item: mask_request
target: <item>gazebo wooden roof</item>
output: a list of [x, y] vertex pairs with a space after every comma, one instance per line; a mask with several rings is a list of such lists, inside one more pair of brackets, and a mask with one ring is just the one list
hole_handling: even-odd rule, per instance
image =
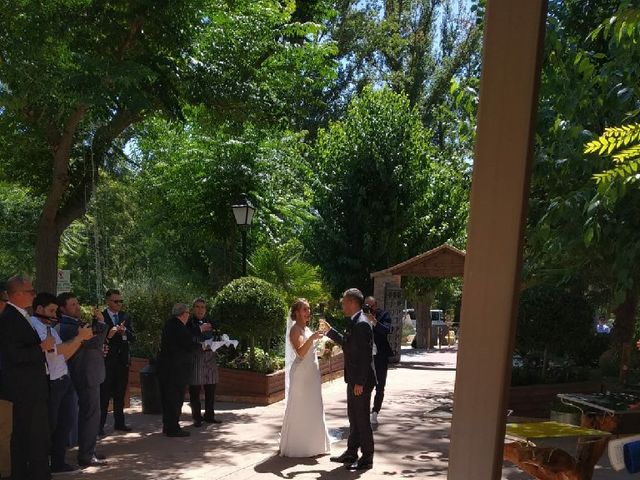
[[389, 268], [371, 274], [372, 278], [391, 275], [441, 278], [456, 277], [462, 277], [464, 273], [465, 252], [447, 244], [442, 245]]

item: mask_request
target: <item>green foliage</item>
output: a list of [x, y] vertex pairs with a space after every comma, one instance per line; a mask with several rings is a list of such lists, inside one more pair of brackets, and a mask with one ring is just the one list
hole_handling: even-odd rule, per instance
[[[611, 37], [593, 33], [602, 25], [616, 22], [611, 19], [628, 6], [628, 2], [564, 1], [550, 1], [548, 25], [542, 74], [536, 143], [536, 162], [534, 167], [525, 250], [525, 280], [527, 284], [554, 283], [563, 288], [570, 284], [579, 289], [589, 289], [603, 307], [619, 305], [629, 292], [637, 291], [640, 285], [637, 267], [640, 251], [637, 246], [637, 233], [640, 226], [636, 212], [640, 205], [640, 195], [620, 182], [595, 184], [592, 177], [610, 168], [608, 159], [599, 156], [585, 162], [584, 145], [595, 138], [593, 132], [602, 132], [607, 124], [626, 124], [637, 115], [640, 86], [637, 81], [640, 74], [640, 52], [631, 42], [619, 42]], [[633, 322], [633, 318], [624, 318], [621, 323]], [[608, 137], [606, 151], [612, 143]], [[598, 151], [604, 147], [600, 142]]]
[[292, 241], [280, 246], [262, 246], [252, 254], [249, 260], [250, 274], [270, 283], [279, 289], [283, 294], [286, 304], [291, 305], [296, 298], [305, 298], [313, 305], [328, 301], [329, 295], [325, 289], [322, 281], [319, 268], [302, 260], [303, 248], [299, 242]]
[[133, 354], [152, 359], [156, 357], [159, 351], [162, 331], [166, 322], [170, 318], [172, 307], [179, 302], [190, 304], [195, 295], [193, 291], [183, 285], [160, 283], [151, 279], [138, 279], [123, 285], [121, 290], [125, 300], [125, 310], [131, 315], [136, 333], [136, 342], [132, 345]]
[[32, 227], [37, 221], [39, 211], [42, 205], [42, 197], [33, 194], [30, 189], [7, 183], [0, 182], [0, 277], [4, 280], [16, 274], [33, 274], [33, 251], [36, 240]]
[[275, 287], [266, 281], [252, 277], [244, 277], [232, 281], [220, 290], [212, 302], [212, 315], [220, 321], [224, 331], [229, 333], [232, 338], [248, 339], [253, 348], [256, 339], [267, 339], [284, 335], [284, 330], [286, 322], [286, 308], [281, 296]]
[[314, 154], [317, 162], [318, 177], [315, 186], [315, 207], [317, 214], [305, 242], [308, 249], [321, 266], [334, 295], [339, 295], [345, 288], [354, 286], [370, 292], [372, 283], [368, 273], [380, 270], [446, 241], [457, 242], [462, 238], [466, 221], [467, 185], [465, 175], [441, 158], [431, 143], [431, 133], [422, 126], [418, 112], [411, 108], [407, 95], [395, 93], [388, 89], [365, 88], [361, 95], [353, 100], [344, 119], [331, 123], [327, 129], [320, 130]]
[[606, 128], [602, 135], [597, 139], [587, 143], [584, 150], [585, 153], [596, 153], [601, 156], [605, 155], [611, 157], [615, 167], [606, 171], [594, 175], [595, 182], [603, 184], [610, 184], [617, 179], [627, 182], [635, 182], [638, 178], [638, 169], [640, 165], [640, 124], [635, 123], [618, 127], [612, 127]]
[[292, 126], [306, 118], [308, 107], [319, 108], [320, 93], [334, 72], [330, 56], [336, 51], [332, 42], [320, 41], [320, 19], [310, 18], [303, 23], [292, 20], [298, 6], [293, 1], [249, 0], [229, 2], [178, 0], [170, 2], [97, 2], [62, 0], [54, 2], [24, 1], [6, 4], [0, 20], [0, 137], [2, 143], [0, 181], [10, 181], [30, 188], [34, 195], [47, 195], [36, 234], [43, 241], [37, 244], [36, 267], [43, 273], [42, 285], [54, 286], [55, 256], [45, 254], [45, 245], [57, 250], [60, 235], [75, 220], [83, 216], [92, 193], [92, 183], [100, 178], [100, 170], [117, 176], [128, 167], [126, 153], [137, 125], [149, 118], [162, 117], [183, 122], [190, 107], [202, 108], [201, 121], [209, 125], [253, 123]]
[[254, 360], [252, 361], [249, 353], [245, 353], [238, 355], [231, 355], [227, 356], [223, 355], [219, 357], [219, 365], [223, 367], [242, 370], [249, 370], [261, 373], [268, 374], [284, 368], [284, 357], [271, 354], [256, 346]]
[[525, 366], [539, 366], [543, 376], [546, 374], [547, 365], [543, 365], [544, 356], [579, 366], [594, 366], [599, 357], [607, 348], [609, 337], [596, 334], [594, 323], [594, 311], [582, 292], [573, 292], [550, 285], [539, 285], [525, 290], [522, 294], [519, 311], [515, 351], [523, 360]]

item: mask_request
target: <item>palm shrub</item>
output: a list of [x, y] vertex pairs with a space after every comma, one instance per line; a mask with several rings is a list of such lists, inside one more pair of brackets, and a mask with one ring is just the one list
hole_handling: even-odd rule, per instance
[[299, 242], [292, 241], [280, 246], [264, 246], [256, 250], [249, 260], [251, 275], [269, 282], [277, 287], [282, 293], [287, 304], [291, 304], [297, 298], [305, 298], [313, 305], [325, 302], [329, 299], [329, 295], [323, 284], [319, 268], [302, 260], [303, 248]]
[[221, 289], [212, 302], [212, 314], [220, 320], [223, 330], [238, 339], [247, 341], [249, 345], [249, 363], [252, 370], [256, 368], [256, 340], [268, 340], [276, 335], [283, 335], [286, 322], [286, 307], [283, 299], [277, 288], [268, 282], [255, 277], [242, 277], [231, 282]]

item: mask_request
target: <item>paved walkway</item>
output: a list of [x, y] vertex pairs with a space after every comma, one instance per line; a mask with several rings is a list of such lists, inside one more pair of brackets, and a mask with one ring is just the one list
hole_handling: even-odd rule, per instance
[[[175, 439], [162, 436], [160, 416], [141, 415], [139, 407], [130, 408], [128, 420], [136, 431], [126, 434], [112, 434], [100, 441], [99, 450], [110, 458], [107, 467], [85, 469], [80, 477], [98, 480], [124, 479], [131, 480], [156, 479], [206, 480], [223, 479], [235, 480], [298, 479], [337, 480], [364, 477], [368, 479], [419, 478], [446, 479], [450, 423], [455, 373], [455, 351], [443, 349], [435, 352], [404, 351], [402, 364], [390, 370], [385, 401], [379, 424], [375, 431], [376, 453], [374, 470], [363, 473], [349, 472], [325, 456], [309, 459], [288, 459], [277, 456], [278, 438], [284, 406], [282, 402], [266, 407], [231, 404], [218, 404], [218, 416], [225, 423], [197, 429], [190, 427], [188, 404], [183, 409], [183, 426], [192, 431], [191, 437]], [[331, 448], [334, 454], [343, 452], [346, 445], [346, 401], [345, 386], [341, 379], [324, 384], [323, 391], [327, 421], [332, 435], [338, 438]], [[505, 466], [502, 479], [515, 480], [530, 478], [511, 466]], [[620, 475], [611, 478], [604, 469], [595, 474], [594, 479], [626, 478]], [[73, 459], [75, 452], [69, 452], [69, 458]]]

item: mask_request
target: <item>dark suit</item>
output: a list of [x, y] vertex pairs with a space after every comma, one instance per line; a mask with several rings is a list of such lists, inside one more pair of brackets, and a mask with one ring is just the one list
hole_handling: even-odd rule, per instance
[[[130, 316], [124, 312], [118, 312], [118, 323], [126, 326], [126, 340], [121, 333], [117, 333], [110, 339], [106, 340], [109, 349], [105, 360], [105, 379], [100, 388], [101, 402], [101, 410], [100, 429], [103, 429], [107, 418], [109, 401], [113, 397], [114, 427], [125, 427], [124, 412], [124, 399], [128, 383], [130, 360], [130, 351], [129, 344], [135, 341], [135, 334]], [[107, 309], [104, 309], [103, 315], [108, 331], [115, 326], [114, 322]]]
[[45, 362], [45, 357], [40, 347], [40, 339], [28, 320], [12, 305], [8, 304], [0, 317], [2, 332], [0, 336], [0, 350], [2, 354], [2, 378], [5, 394], [13, 403], [13, 429], [11, 444], [12, 478], [16, 480], [48, 480], [50, 476], [48, 459], [50, 442], [48, 410], [48, 395], [49, 385]]
[[392, 330], [392, 323], [390, 315], [387, 311], [377, 310], [375, 316], [377, 323], [373, 328], [374, 340], [377, 352], [374, 358], [374, 362], [377, 380], [376, 389], [376, 393], [374, 399], [372, 412], [380, 412], [384, 396], [384, 392], [386, 384], [389, 357], [393, 356], [394, 353], [388, 341], [388, 335]]
[[[79, 410], [78, 415], [78, 459], [80, 463], [90, 461], [95, 454], [100, 418], [100, 384], [105, 380], [105, 367], [103, 351], [103, 347], [107, 333], [107, 329], [104, 323], [94, 321], [93, 326], [95, 336], [89, 340], [84, 342], [72, 358], [67, 361], [73, 383], [77, 393]], [[63, 315], [60, 324], [60, 336], [63, 343], [77, 336], [81, 322], [77, 319]]]
[[190, 330], [176, 317], [171, 317], [166, 323], [162, 332], [160, 352], [158, 356], [158, 372], [161, 390], [163, 415], [163, 431], [168, 434], [180, 430], [179, 421], [186, 388], [188, 384], [193, 363], [193, 355], [197, 348], [201, 348], [201, 345], [193, 340]]
[[[349, 454], [356, 456], [359, 448], [362, 452], [362, 460], [367, 461], [373, 461], [374, 443], [369, 414], [372, 390], [376, 383], [376, 377], [373, 362], [373, 334], [371, 326], [361, 311], [350, 322], [344, 334], [332, 329], [327, 333], [328, 337], [343, 347], [345, 365], [344, 370], [345, 381], [348, 385], [347, 398], [348, 414], [350, 429], [347, 447]], [[363, 393], [357, 397], [354, 393], [354, 385], [363, 385]]]

